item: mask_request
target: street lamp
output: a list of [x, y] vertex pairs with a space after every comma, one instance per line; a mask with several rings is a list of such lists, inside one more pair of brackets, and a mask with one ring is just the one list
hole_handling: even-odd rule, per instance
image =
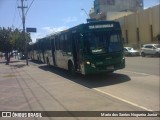
[[86, 10], [82, 8], [81, 10], [85, 12], [86, 15], [89, 19], [89, 16], [86, 11]]

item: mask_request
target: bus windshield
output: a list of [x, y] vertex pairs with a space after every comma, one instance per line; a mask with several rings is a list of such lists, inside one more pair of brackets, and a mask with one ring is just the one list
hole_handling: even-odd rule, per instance
[[92, 33], [87, 33], [85, 36], [85, 42], [84, 40], [86, 51], [93, 54], [97, 54], [106, 53], [117, 52], [122, 50], [122, 44], [120, 34], [116, 33], [113, 33], [109, 32], [111, 33], [101, 32], [90, 32]]

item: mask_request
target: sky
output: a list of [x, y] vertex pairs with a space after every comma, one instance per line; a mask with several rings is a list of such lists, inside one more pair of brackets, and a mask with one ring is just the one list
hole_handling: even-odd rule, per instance
[[[86, 23], [86, 20], [88, 17], [89, 10], [93, 7], [93, 1], [95, 0], [25, 0], [25, 5], [29, 7], [25, 9], [25, 13], [28, 9], [28, 11], [26, 15], [26, 28], [30, 27], [37, 28], [37, 32], [35, 33], [31, 33], [31, 37], [33, 42], [35, 42], [37, 38], [41, 38], [45, 36], [54, 32], [60, 31], [78, 25], [82, 23]], [[0, 27], [10, 27], [15, 28], [22, 29], [22, 23], [21, 16], [22, 18], [21, 12], [22, 14], [21, 9], [17, 8], [17, 6], [21, 6], [21, 0], [0, 0]], [[154, 6], [158, 4], [160, 4], [160, 0], [144, 0], [144, 8], [146, 8]], [[30, 4], [32, 6], [29, 8]]]

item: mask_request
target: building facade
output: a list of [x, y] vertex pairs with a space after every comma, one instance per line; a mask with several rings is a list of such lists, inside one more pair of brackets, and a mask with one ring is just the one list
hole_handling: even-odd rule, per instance
[[94, 6], [91, 10], [90, 12], [90, 16], [91, 18], [102, 19], [111, 20], [115, 18], [123, 16], [139, 11], [143, 10], [143, 0], [95, 0], [94, 2]]
[[120, 22], [122, 30], [122, 33], [125, 47], [126, 46], [130, 46], [135, 48], [139, 48], [144, 44], [154, 43], [158, 43], [158, 39], [157, 36], [160, 35], [160, 5], [158, 5], [151, 8], [146, 9], [140, 12], [135, 13], [127, 16], [121, 17], [115, 20]]

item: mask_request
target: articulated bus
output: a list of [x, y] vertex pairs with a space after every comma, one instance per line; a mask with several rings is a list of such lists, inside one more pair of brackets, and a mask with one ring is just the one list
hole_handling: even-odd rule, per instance
[[64, 31], [58, 32], [37, 40], [38, 41], [30, 46], [29, 55], [30, 58], [36, 60], [41, 61], [50, 65], [68, 70], [72, 73], [76, 73], [75, 72], [83, 74], [83, 75], [90, 74], [109, 72], [112, 72], [116, 70], [123, 69], [125, 66], [125, 60], [123, 50], [123, 46], [121, 36], [121, 30], [120, 25], [118, 22], [112, 21], [97, 21], [93, 22], [82, 24]]

